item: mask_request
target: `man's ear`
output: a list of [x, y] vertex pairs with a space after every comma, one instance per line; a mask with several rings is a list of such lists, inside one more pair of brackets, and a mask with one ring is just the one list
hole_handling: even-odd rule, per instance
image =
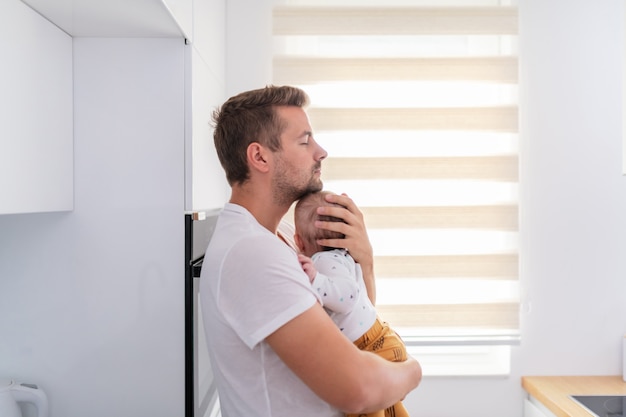
[[251, 168], [263, 172], [267, 172], [269, 169], [269, 165], [268, 163], [269, 157], [267, 149], [257, 142], [253, 142], [248, 146], [247, 151], [247, 156], [248, 162]]

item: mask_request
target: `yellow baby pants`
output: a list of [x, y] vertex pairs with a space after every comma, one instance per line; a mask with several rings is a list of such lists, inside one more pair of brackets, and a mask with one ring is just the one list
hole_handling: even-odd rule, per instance
[[[405, 346], [403, 342], [396, 332], [391, 329], [387, 323], [377, 319], [373, 326], [362, 336], [353, 343], [360, 349], [372, 352], [390, 361], [397, 362], [404, 362], [407, 358], [407, 354]], [[383, 410], [373, 413], [356, 415], [356, 414], [347, 415], [349, 417], [409, 417], [409, 414], [401, 402], [399, 402]]]

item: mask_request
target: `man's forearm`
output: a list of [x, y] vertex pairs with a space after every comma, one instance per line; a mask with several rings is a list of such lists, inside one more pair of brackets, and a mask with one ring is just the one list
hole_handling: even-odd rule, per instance
[[363, 275], [363, 279], [367, 290], [368, 296], [372, 304], [376, 306], [376, 286], [374, 273], [374, 269], [372, 264], [368, 265], [362, 265], [361, 263], [361, 267]]
[[418, 386], [421, 381], [422, 374], [421, 367], [415, 359], [410, 357], [404, 362], [389, 362], [369, 352], [362, 352], [370, 355], [371, 362], [367, 367], [370, 371], [366, 376], [362, 376], [363, 380], [369, 385], [366, 396], [356, 409], [342, 411], [353, 414], [369, 413], [384, 409], [404, 399], [407, 394]]

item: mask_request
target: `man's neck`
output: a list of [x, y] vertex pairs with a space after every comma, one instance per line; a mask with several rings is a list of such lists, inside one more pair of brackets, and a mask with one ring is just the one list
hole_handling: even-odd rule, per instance
[[243, 207], [250, 212], [261, 225], [271, 232], [277, 234], [278, 225], [289, 208], [276, 205], [270, 195], [264, 195], [260, 193], [251, 191], [251, 187], [240, 186], [238, 187], [233, 187], [229, 202]]

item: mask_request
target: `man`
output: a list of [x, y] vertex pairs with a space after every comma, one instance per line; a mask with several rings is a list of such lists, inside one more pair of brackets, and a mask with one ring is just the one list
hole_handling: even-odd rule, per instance
[[[342, 334], [321, 306], [307, 276], [301, 268], [294, 248], [290, 244], [291, 233], [280, 233], [281, 220], [291, 205], [304, 194], [322, 189], [321, 162], [328, 154], [316, 142], [304, 107], [308, 104], [308, 96], [297, 87], [271, 87], [245, 92], [231, 98], [214, 114], [216, 150], [232, 190], [230, 199], [221, 213], [204, 259], [200, 286], [202, 308], [212, 367], [214, 371], [223, 417], [341, 416], [343, 412], [358, 413], [382, 409], [400, 400], [421, 382], [421, 368], [415, 359], [394, 363], [358, 349]], [[342, 233], [346, 238], [319, 241], [324, 245], [348, 249], [355, 260], [361, 264], [368, 290], [373, 289], [374, 280], [372, 251], [360, 211], [348, 197], [335, 195], [328, 199], [344, 207], [321, 207], [318, 212], [343, 219], [345, 223], [319, 222], [320, 227]]]

